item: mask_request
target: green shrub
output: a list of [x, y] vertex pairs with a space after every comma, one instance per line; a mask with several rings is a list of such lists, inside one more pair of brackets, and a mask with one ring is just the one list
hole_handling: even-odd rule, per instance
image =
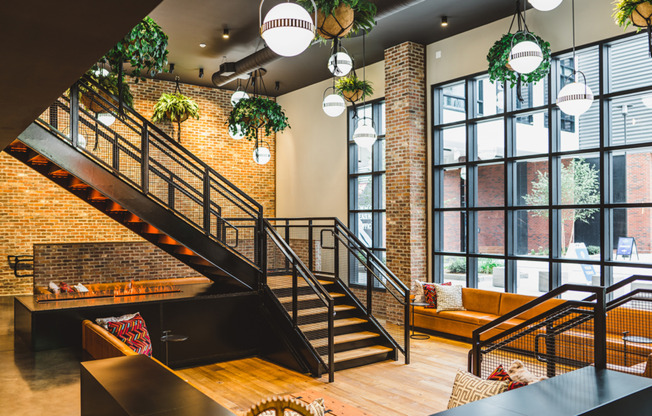
[[600, 250], [601, 251], [599, 246], [591, 245], [590, 244], [587, 248], [588, 254], [591, 255], [596, 255], [600, 254]]
[[447, 267], [448, 272], [451, 273], [466, 273], [466, 259], [462, 258], [457, 258], [451, 262]]
[[503, 266], [502, 262], [498, 262], [497, 260], [493, 259], [481, 259], [479, 265], [479, 266], [480, 273], [487, 274], [492, 274], [495, 267], [501, 267]]

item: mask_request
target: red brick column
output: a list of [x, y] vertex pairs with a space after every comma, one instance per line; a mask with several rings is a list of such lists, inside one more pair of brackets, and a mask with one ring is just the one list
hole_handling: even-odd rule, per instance
[[386, 232], [387, 260], [388, 267], [409, 287], [413, 279], [426, 280], [427, 272], [426, 155], [427, 134], [425, 121], [426, 115], [425, 46], [410, 42], [406, 42], [385, 50], [386, 146], [386, 199], [387, 203]]

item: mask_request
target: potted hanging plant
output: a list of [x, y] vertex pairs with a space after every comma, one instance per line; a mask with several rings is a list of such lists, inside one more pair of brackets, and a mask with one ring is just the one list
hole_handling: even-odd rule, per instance
[[[95, 113], [100, 113], [109, 111], [106, 107], [96, 95], [99, 95], [115, 106], [119, 106], [118, 99], [120, 94], [117, 75], [113, 73], [108, 73], [104, 74], [99, 70], [95, 71], [91, 70], [86, 73], [86, 76], [97, 83], [101, 88], [99, 88], [92, 84], [88, 84], [88, 89], [92, 90], [93, 93], [85, 89], [87, 87], [80, 88], [80, 102], [87, 109]], [[122, 102], [131, 108], [133, 105], [133, 98], [128, 85], [124, 85], [122, 95]]]
[[248, 140], [255, 139], [257, 134], [258, 129], [262, 128], [267, 136], [290, 127], [286, 116], [281, 106], [271, 99], [257, 96], [241, 99], [234, 107], [229, 115], [227, 123], [230, 130], [234, 131], [239, 129]]
[[363, 98], [368, 97], [374, 92], [370, 82], [358, 78], [356, 74], [352, 72], [348, 75], [337, 80], [335, 87], [339, 94], [343, 96], [347, 101], [354, 102]]
[[652, 15], [652, 2], [645, 0], [617, 0], [612, 3], [615, 5], [613, 15], [614, 19], [617, 24], [625, 29], [631, 24], [640, 28], [644, 27], [648, 27], [648, 23]]
[[[321, 38], [326, 40], [336, 38], [341, 38], [354, 34], [360, 30], [368, 32], [372, 29], [375, 24], [375, 17], [377, 10], [376, 5], [368, 0], [314, 0], [317, 10], [317, 35]], [[310, 14], [314, 13], [314, 8], [311, 0], [298, 0], [297, 2], [305, 8]]]
[[[551, 57], [550, 44], [531, 32], [520, 31], [506, 34], [492, 46], [487, 56], [489, 67], [488, 71], [491, 82], [505, 82], [509, 81], [511, 87], [514, 87], [520, 80], [525, 83], [535, 83], [546, 77], [549, 72], [551, 63]], [[533, 71], [527, 74], [520, 74], [514, 71], [509, 65], [510, 52], [514, 46], [523, 41], [534, 41], [535, 39], [542, 51], [543, 59], [539, 66]]]
[[181, 123], [185, 121], [190, 117], [199, 120], [199, 106], [195, 101], [182, 94], [179, 90], [172, 93], [163, 93], [154, 107], [154, 112], [152, 118], [153, 123], [166, 122], [172, 122], [177, 124], [178, 141], [181, 142]]

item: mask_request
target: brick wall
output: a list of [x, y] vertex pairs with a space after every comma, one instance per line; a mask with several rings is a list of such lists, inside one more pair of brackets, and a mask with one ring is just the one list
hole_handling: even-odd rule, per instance
[[34, 244], [34, 286], [47, 286], [50, 281], [77, 284], [103, 283], [193, 277], [201, 276], [198, 272], [180, 262], [149, 242], [140, 241], [134, 242], [69, 243], [65, 244]]
[[[386, 147], [386, 199], [387, 203], [386, 226], [387, 264], [390, 270], [410, 288], [412, 279], [426, 280], [427, 275], [426, 172], [426, 121], [425, 46], [411, 42], [406, 42], [385, 50]], [[388, 310], [388, 316], [393, 316], [392, 312]]]
[[[0, 261], [0, 296], [32, 293], [32, 278], [15, 278], [5, 259], [7, 255], [31, 254], [33, 244], [96, 242], [124, 242], [143, 241], [135, 234], [6, 154], [2, 151], [0, 158]], [[182, 85], [182, 92], [199, 103], [201, 114], [200, 120], [190, 119], [182, 124], [182, 144], [208, 164], [263, 205], [266, 216], [275, 216], [275, 138], [267, 138], [272, 155], [271, 161], [265, 165], [259, 165], [252, 161], [253, 143], [246, 140], [235, 141], [229, 137], [225, 123], [231, 107], [229, 99], [232, 92], [197, 86]], [[134, 108], [146, 117], [151, 117], [155, 104], [162, 92], [173, 92], [174, 82], [148, 80], [131, 86], [134, 97]], [[174, 133], [176, 126], [160, 125], [166, 132]]]
[[[652, 199], [651, 185], [652, 187], [652, 153], [631, 153], [626, 155], [627, 175], [627, 202], [634, 203], [650, 202]], [[648, 253], [652, 252], [652, 209], [647, 208], [641, 209], [630, 209], [626, 210], [627, 216], [627, 235], [635, 238], [639, 253]]]

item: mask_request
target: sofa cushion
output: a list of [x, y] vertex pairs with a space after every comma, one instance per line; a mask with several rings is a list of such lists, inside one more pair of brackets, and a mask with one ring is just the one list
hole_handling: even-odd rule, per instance
[[462, 296], [462, 286], [449, 286], [437, 284], [435, 286], [437, 294], [437, 312], [446, 311], [464, 311]]
[[501, 293], [500, 304], [498, 314], [502, 316], [512, 311], [533, 300], [537, 297], [510, 293]]
[[[524, 322], [524, 320], [516, 318], [511, 318], [495, 327], [502, 330], [510, 329]], [[500, 317], [497, 315], [486, 315], [480, 318], [479, 325], [485, 325]]]
[[[432, 283], [423, 283], [422, 287], [424, 291], [424, 298], [428, 305], [426, 308], [432, 308], [437, 309], [437, 299], [436, 284]], [[451, 286], [452, 282], [447, 282], [440, 285], [447, 286]]]
[[482, 312], [468, 311], [444, 311], [436, 313], [435, 315], [443, 319], [447, 319], [460, 322], [464, 322], [480, 326], [484, 322], [490, 321], [497, 318], [497, 316], [488, 315]]
[[449, 409], [498, 394], [506, 391], [508, 387], [508, 382], [504, 381], [496, 381], [484, 380], [469, 373], [464, 371], [458, 370], [455, 379], [452, 392], [448, 404]]
[[97, 318], [95, 321], [96, 324], [101, 326], [106, 329], [108, 329], [108, 325], [106, 325], [110, 322], [118, 322], [130, 320], [137, 316], [139, 313], [138, 312], [131, 314], [127, 314], [120, 316], [114, 316], [101, 318]]
[[129, 320], [116, 322], [108, 322], [107, 324], [109, 332], [110, 332], [136, 352], [151, 357], [152, 351], [151, 341], [145, 323], [139, 313], [134, 318]]
[[462, 288], [463, 304], [466, 310], [481, 312], [485, 312], [492, 315], [499, 315], [499, 310], [501, 294], [500, 292], [496, 292], [478, 289], [468, 288]]

